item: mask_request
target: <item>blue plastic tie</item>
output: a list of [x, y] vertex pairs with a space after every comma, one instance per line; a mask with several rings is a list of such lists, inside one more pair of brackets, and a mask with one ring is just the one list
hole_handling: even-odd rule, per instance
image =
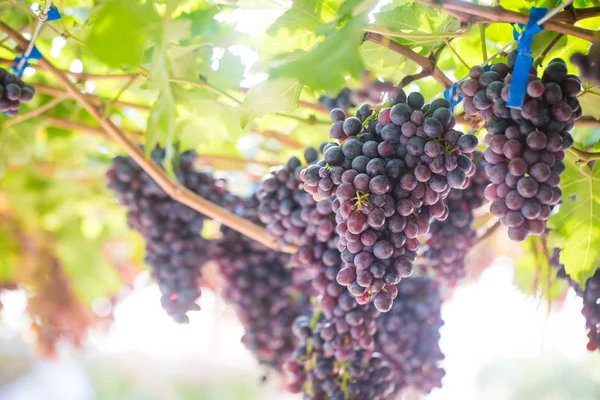
[[523, 24], [514, 24], [513, 37], [518, 40], [517, 49], [517, 55], [512, 75], [508, 100], [506, 106], [512, 108], [521, 109], [525, 95], [528, 82], [529, 74], [533, 61], [531, 54], [531, 46], [534, 35], [542, 31], [544, 29], [536, 23], [547, 14], [547, 9], [532, 7], [530, 11], [530, 18], [521, 33], [517, 28], [523, 28]]
[[459, 104], [462, 100], [462, 98], [460, 95], [455, 101], [455, 99], [457, 92], [458, 87], [458, 83], [454, 83], [454, 84], [446, 88], [443, 93], [444, 98], [450, 103], [451, 107], [451, 111], [454, 112], [454, 107]]
[[61, 18], [61, 15], [58, 9], [55, 5], [52, 5], [49, 11], [48, 10], [47, 19], [43, 22], [48, 22], [57, 20]]
[[34, 46], [29, 56], [25, 57], [25, 60], [19, 69], [19, 65], [24, 57], [15, 57], [14, 61], [15, 65], [10, 68], [16, 76], [17, 75], [20, 79], [25, 69], [29, 66], [29, 60], [39, 60], [43, 58], [37, 47]]

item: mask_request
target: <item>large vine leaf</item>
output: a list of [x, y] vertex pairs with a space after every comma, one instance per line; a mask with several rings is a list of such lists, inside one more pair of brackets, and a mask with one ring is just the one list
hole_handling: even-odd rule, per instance
[[600, 119], [600, 87], [594, 85], [588, 82], [583, 84], [583, 93], [579, 97], [579, 101], [583, 111], [585, 109], [585, 114], [591, 116], [596, 119]]
[[169, 166], [171, 165], [170, 158], [173, 155], [172, 148], [173, 135], [175, 128], [176, 105], [169, 81], [169, 75], [167, 45], [166, 41], [167, 35], [168, 24], [165, 24], [165, 28], [162, 33], [161, 37], [161, 41], [154, 49], [151, 65], [149, 81], [149, 87], [159, 92], [159, 96], [153, 107], [148, 119], [147, 127], [148, 127], [145, 139], [145, 151], [148, 156], [157, 143], [161, 143], [167, 150], [165, 165], [167, 165], [167, 172], [170, 172]]
[[[460, 27], [460, 21], [455, 18], [419, 3], [411, 3], [387, 9], [375, 15], [375, 27], [387, 31], [394, 32], [400, 34], [406, 34], [406, 37], [398, 37], [394, 39], [405, 46], [414, 47], [420, 54], [426, 54], [434, 50], [445, 43], [444, 36], [448, 34], [457, 32]], [[421, 35], [425, 36], [430, 35], [430, 37], [417, 37], [411, 38], [410, 35]]]
[[359, 51], [359, 47], [364, 33], [362, 29], [363, 25], [358, 18], [353, 20], [340, 29], [327, 36], [324, 41], [319, 44], [312, 50], [289, 62], [271, 71], [273, 77], [293, 77], [315, 90], [337, 90], [344, 85], [346, 74], [358, 79], [364, 67]]
[[149, 31], [159, 19], [152, 6], [152, 2], [141, 3], [136, 0], [123, 1], [117, 0], [109, 0], [94, 13], [92, 27], [86, 42], [86, 46], [94, 56], [110, 67], [119, 67], [123, 65], [137, 66], [141, 62], [145, 43]]
[[208, 82], [221, 89], [235, 89], [239, 88], [240, 83], [243, 78], [245, 67], [243, 64], [240, 56], [234, 55], [227, 50], [224, 55], [218, 61], [218, 69], [215, 71], [211, 71], [208, 77]]
[[303, 88], [302, 84], [295, 79], [281, 78], [280, 79], [268, 80], [258, 84], [248, 90], [245, 100], [244, 100], [242, 113], [240, 118], [242, 127], [244, 127], [250, 122], [265, 115], [280, 113], [288, 114], [296, 110], [298, 107], [299, 98]]
[[562, 202], [558, 213], [551, 216], [548, 225], [551, 230], [551, 239], [553, 244], [560, 244], [562, 249], [560, 260], [565, 267], [565, 271], [576, 281], [583, 286], [589, 277], [593, 275], [600, 260], [600, 168], [597, 164], [591, 171], [588, 167], [583, 167], [581, 172], [579, 171], [576, 157], [570, 154], [565, 160], [566, 170], [562, 178]]
[[316, 32], [322, 25], [331, 21], [337, 17], [337, 11], [341, 2], [338, 0], [298, 0], [293, 3], [292, 7], [288, 10], [271, 25], [267, 31], [268, 36], [264, 45], [261, 54], [275, 54], [278, 52], [290, 52], [299, 49], [306, 49], [312, 45], [317, 38]]

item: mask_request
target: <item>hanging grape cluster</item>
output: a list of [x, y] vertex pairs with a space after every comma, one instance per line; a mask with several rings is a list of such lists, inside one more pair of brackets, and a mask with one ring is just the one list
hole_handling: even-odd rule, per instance
[[[297, 344], [295, 337], [292, 332], [292, 325], [297, 316], [310, 314], [309, 299], [300, 282], [295, 282], [290, 265], [290, 255], [275, 252], [229, 228], [222, 227], [222, 236], [218, 241], [213, 258], [224, 281], [222, 297], [233, 306], [239, 319], [245, 330], [242, 341], [260, 362], [281, 371], [284, 363], [291, 355]], [[257, 223], [258, 200], [252, 198], [245, 201], [244, 205], [236, 210], [240, 216]]]
[[430, 233], [426, 242], [427, 247], [423, 254], [425, 259], [424, 266], [435, 275], [438, 280], [447, 284], [453, 286], [466, 275], [465, 264], [467, 255], [476, 241], [476, 232], [473, 227], [474, 217], [474, 210], [482, 206], [486, 202], [484, 191], [489, 182], [484, 170], [486, 163], [481, 152], [475, 151], [473, 162], [476, 166], [476, 173], [470, 177], [468, 186], [464, 189], [451, 189], [447, 201], [449, 211], [447, 220], [441, 221], [434, 221], [431, 225]]
[[348, 117], [341, 109], [331, 111], [332, 125], [329, 132], [331, 138], [336, 140], [341, 144], [331, 143], [325, 146], [323, 159], [305, 169], [301, 175], [304, 182], [304, 189], [317, 199], [335, 196], [333, 204], [337, 224], [336, 231], [339, 235], [339, 247], [345, 267], [338, 273], [337, 281], [348, 288], [361, 305], [373, 300], [377, 309], [384, 312], [389, 310], [397, 293], [397, 285], [401, 278], [411, 274], [419, 243], [417, 237], [429, 233], [430, 218], [445, 219], [449, 213], [444, 201], [452, 187], [461, 188], [468, 183], [467, 178], [476, 172], [471, 159], [478, 142], [476, 136], [453, 130], [455, 122], [446, 100], [438, 99], [426, 105], [423, 96], [418, 93], [406, 94], [400, 89], [390, 101], [392, 106], [377, 112], [368, 104], [361, 105], [355, 117]]
[[17, 115], [21, 103], [26, 103], [32, 100], [35, 93], [35, 90], [33, 86], [25, 83], [15, 75], [0, 67], [0, 111], [11, 117]]
[[[200, 295], [199, 285], [200, 269], [210, 256], [212, 244], [200, 235], [205, 216], [174, 200], [145, 172], [135, 162], [132, 158], [119, 156], [114, 159], [112, 168], [107, 172], [108, 186], [114, 193], [119, 203], [127, 207], [127, 219], [129, 226], [142, 234], [146, 244], [145, 262], [152, 268], [152, 276], [157, 282], [162, 294], [161, 301], [163, 307], [174, 320], [181, 323], [188, 322], [187, 311], [200, 309], [196, 302]], [[194, 152], [184, 152], [179, 158], [179, 164], [175, 169], [175, 174], [181, 184], [201, 196], [226, 208], [232, 209], [239, 201], [236, 197], [229, 194], [226, 190], [224, 182], [216, 180], [209, 174], [193, 170], [193, 163], [196, 156]], [[165, 156], [164, 150], [158, 148], [152, 152], [152, 160], [161, 165]]]
[[442, 300], [439, 293], [438, 285], [432, 280], [426, 277], [416, 278], [412, 277], [403, 281], [399, 288], [399, 294], [391, 310], [380, 317], [377, 321], [377, 349], [391, 365], [395, 375], [396, 390], [401, 390], [407, 387], [412, 387], [423, 393], [428, 393], [434, 388], [441, 387], [443, 377], [445, 373], [439, 364], [444, 357], [439, 346], [440, 335], [439, 330], [443, 323], [441, 316], [441, 308]]
[[521, 110], [507, 107], [508, 99], [516, 51], [509, 54], [508, 64], [500, 63], [494, 64], [488, 72], [479, 67], [470, 68], [469, 79], [459, 85], [459, 94], [464, 96], [464, 109], [467, 114], [484, 116], [487, 132], [485, 142], [488, 146], [484, 153], [487, 163], [485, 170], [491, 182], [486, 189], [486, 197], [491, 201], [490, 210], [507, 228], [511, 240], [522, 241], [530, 234], [541, 235], [545, 230], [545, 224], [554, 206], [561, 200], [560, 175], [565, 171], [564, 151], [572, 146], [574, 140], [569, 132], [574, 127], [574, 121], [583, 114], [576, 95], [581, 91], [581, 82], [577, 76], [568, 74], [565, 62], [559, 59], [551, 60], [539, 79], [534, 68], [530, 72], [526, 95]]

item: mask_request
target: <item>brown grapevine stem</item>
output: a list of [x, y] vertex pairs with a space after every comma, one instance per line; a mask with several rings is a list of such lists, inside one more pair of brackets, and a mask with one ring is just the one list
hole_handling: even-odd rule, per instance
[[65, 100], [69, 97], [65, 92], [60, 96], [55, 98], [35, 109], [27, 113], [18, 116], [13, 118], [6, 122], [5, 126], [12, 126], [36, 117], [40, 115], [53, 108]]
[[[102, 128], [82, 123], [55, 117], [54, 116], [44, 115], [44, 122], [51, 126], [66, 130], [76, 130], [94, 135], [106, 139], [107, 137], [106, 132]], [[268, 167], [273, 167], [279, 165], [279, 163], [260, 160], [244, 159], [244, 158], [228, 156], [205, 154], [204, 153], [197, 156], [196, 161], [197, 165], [210, 165], [215, 162], [221, 162], [229, 164], [245, 165], [252, 164], [256, 164]], [[123, 133], [139, 142], [141, 142], [144, 136], [142, 132], [136, 131], [132, 131], [121, 129]]]
[[[141, 149], [135, 144], [110, 120], [103, 117], [101, 112], [96, 108], [91, 100], [77, 89], [65, 75], [43, 57], [39, 62], [41, 66], [51, 73], [54, 77], [67, 91], [93, 118], [97, 120], [101, 128], [105, 130], [108, 136], [121, 146], [144, 171], [149, 174], [156, 183], [173, 199], [211, 218], [221, 222], [228, 227], [274, 250], [293, 253], [298, 249], [293, 246], [280, 247], [277, 242], [269, 238], [263, 228], [242, 218], [197, 195], [188, 189], [170, 180], [164, 171], [156, 164], [145, 156]], [[9, 36], [23, 48], [27, 47], [28, 41], [6, 24], [0, 21], [0, 29]]]
[[[529, 19], [529, 15], [505, 9], [501, 7], [493, 7], [480, 5], [459, 0], [443, 0], [442, 2], [435, 0], [414, 0], [428, 6], [446, 11], [458, 13], [467, 16], [461, 20], [466, 22], [473, 23], [504, 22], [509, 23], [521, 23], [526, 24]], [[557, 20], [556, 16], [542, 25], [545, 29], [556, 32], [580, 38], [592, 42], [595, 40], [597, 35], [595, 31], [590, 30], [574, 26]], [[568, 13], [571, 11], [565, 11], [562, 13]], [[569, 15], [560, 13], [564, 16]]]
[[[72, 120], [68, 120], [52, 116], [46, 114], [44, 116], [44, 120], [47, 124], [56, 128], [67, 130], [75, 130], [88, 133], [94, 135], [107, 139], [107, 135], [105, 130], [99, 127], [86, 124], [78, 122]], [[122, 132], [129, 137], [133, 138], [137, 141], [141, 142], [144, 135], [143, 132], [136, 131], [132, 131], [121, 129]]]
[[[37, 93], [53, 96], [57, 97], [62, 95], [65, 91], [63, 88], [55, 86], [33, 83]], [[142, 104], [129, 102], [119, 100], [112, 103], [115, 107], [129, 107], [144, 111], [150, 111], [150, 106]], [[103, 103], [111, 101], [109, 99], [100, 97], [93, 95], [87, 94], [88, 98], [92, 101], [95, 106], [101, 106]]]
[[427, 71], [432, 77], [444, 87], [448, 87], [452, 85], [452, 81], [438, 68], [432, 60], [417, 53], [408, 48], [377, 33], [367, 32], [364, 37], [364, 41], [370, 41], [397, 53], [411, 60], [419, 65], [423, 68], [423, 71]]

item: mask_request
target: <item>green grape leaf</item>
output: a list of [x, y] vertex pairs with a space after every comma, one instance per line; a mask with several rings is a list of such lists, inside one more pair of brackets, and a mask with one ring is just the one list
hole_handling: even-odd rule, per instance
[[550, 236], [552, 243], [561, 247], [560, 262], [565, 265], [565, 270], [570, 277], [583, 286], [589, 277], [593, 275], [600, 259], [600, 166], [596, 165], [592, 170], [586, 167], [582, 168], [583, 174], [579, 169], [575, 156], [569, 153], [565, 159], [566, 169], [561, 178], [562, 200], [558, 213], [551, 216], [547, 225], [551, 229]]
[[245, 67], [242, 63], [241, 57], [234, 55], [230, 52], [226, 51], [223, 57], [218, 62], [218, 67], [217, 71], [211, 71], [208, 77], [208, 82], [222, 90], [231, 89], [238, 89], [241, 81], [243, 78]]
[[395, 7], [391, 10], [378, 13], [375, 16], [375, 26], [379, 28], [388, 29], [392, 29], [395, 31], [403, 31], [414, 32], [420, 30], [421, 25], [419, 18], [419, 13], [421, 4], [415, 3]]
[[148, 119], [147, 125], [147, 129], [145, 137], [145, 148], [147, 153], [151, 151], [158, 143], [164, 144], [167, 140], [167, 146], [174, 130], [175, 124], [175, 105], [173, 99], [167, 95], [161, 94], [153, 107]]
[[138, 66], [141, 61], [149, 30], [159, 19], [152, 6], [152, 2], [141, 3], [135, 0], [124, 1], [116, 0], [108, 0], [92, 16], [93, 21], [90, 33], [85, 42], [86, 46], [95, 57], [110, 67], [119, 67], [123, 65]]
[[578, 96], [581, 108], [584, 110], [585, 114], [591, 116], [596, 119], [600, 121], [600, 87], [594, 85], [588, 82], [583, 84], [583, 88], [584, 92]]
[[169, 81], [169, 69], [167, 63], [168, 56], [167, 55], [166, 45], [163, 40], [160, 46], [156, 47], [152, 57], [149, 81], [148, 81], [150, 89], [158, 91], [160, 95], [153, 106], [147, 122], [147, 131], [145, 137], [145, 151], [148, 156], [158, 143], [167, 149], [165, 163], [167, 173], [172, 174], [172, 164], [170, 160], [173, 155], [173, 135], [175, 127], [176, 111], [175, 101]]
[[270, 114], [282, 113], [287, 114], [291, 113], [297, 109], [300, 95], [304, 86], [295, 79], [279, 78], [281, 79], [269, 79], [250, 88], [243, 103], [243, 110], [240, 118], [241, 126], [244, 127], [250, 122], [265, 115]]
[[281, 31], [285, 31], [291, 34], [287, 39], [293, 40], [293, 34], [300, 35], [305, 35], [313, 33], [323, 24], [331, 21], [337, 17], [337, 13], [340, 1], [323, 0], [298, 0], [293, 3], [291, 8], [287, 11], [272, 24], [267, 31], [268, 35], [275, 36]]
[[[406, 35], [406, 37], [394, 37], [395, 40], [421, 54], [427, 54], [433, 51], [440, 46], [445, 45], [444, 37], [451, 33], [457, 32], [460, 28], [460, 21], [457, 19], [420, 3], [413, 3], [395, 7], [387, 11], [380, 12], [375, 15], [375, 27], [382, 30]], [[412, 37], [409, 35], [417, 35], [420, 37]]]
[[312, 50], [302, 54], [297, 58], [271, 70], [272, 77], [293, 77], [297, 79], [303, 84], [317, 90], [334, 91], [344, 86], [346, 74], [357, 79], [365, 68], [360, 55], [359, 48], [364, 32], [362, 30], [363, 25], [360, 19], [354, 19], [340, 29], [330, 34]]
[[298, 0], [293, 3], [291, 8], [278, 18], [266, 31], [267, 34], [260, 43], [260, 54], [262, 58], [279, 58], [284, 53], [288, 53], [298, 50], [308, 51], [315, 43], [317, 39], [317, 30], [327, 23], [337, 18], [337, 12], [340, 1], [328, 0], [324, 1], [316, 0]]
[[[196, 99], [193, 103], [188, 115], [183, 115], [177, 121], [175, 137], [182, 149], [197, 149], [199, 145], [207, 144], [211, 149], [222, 149], [225, 142], [234, 143], [242, 134], [238, 117], [227, 107], [208, 99]], [[211, 127], [209, 136], [206, 127]]]

